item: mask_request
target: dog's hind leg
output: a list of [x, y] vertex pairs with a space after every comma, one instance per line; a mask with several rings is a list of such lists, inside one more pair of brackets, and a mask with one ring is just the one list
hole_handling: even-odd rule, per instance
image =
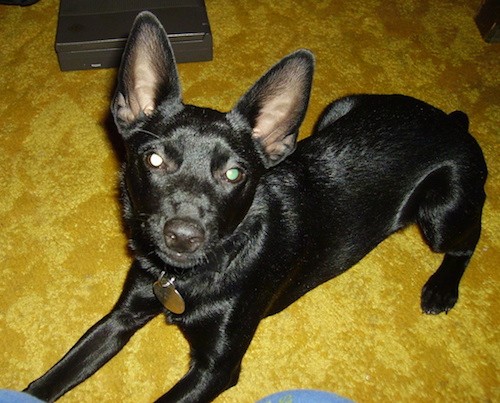
[[424, 313], [431, 314], [447, 313], [457, 302], [459, 284], [478, 242], [481, 230], [481, 214], [485, 197], [480, 177], [472, 181], [464, 181], [471, 186], [466, 186], [453, 175], [454, 168], [446, 167], [433, 173], [430, 187], [425, 191], [417, 212], [417, 221], [425, 238], [433, 250], [445, 254], [444, 258], [439, 268], [429, 279], [422, 290], [421, 301], [421, 307]]
[[477, 235], [471, 235], [469, 248], [461, 252], [457, 251], [445, 253], [444, 259], [436, 272], [431, 276], [422, 289], [421, 302], [421, 307], [423, 312], [429, 314], [437, 314], [451, 310], [457, 301], [459, 292], [458, 290], [460, 281], [470, 260], [475, 248], [476, 241], [473, 240], [479, 238], [480, 227], [477, 228]]

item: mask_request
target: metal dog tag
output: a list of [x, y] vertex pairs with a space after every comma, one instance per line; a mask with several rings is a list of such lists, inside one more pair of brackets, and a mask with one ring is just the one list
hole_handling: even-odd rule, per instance
[[185, 303], [183, 298], [177, 290], [174, 285], [174, 277], [169, 280], [164, 278], [164, 272], [160, 277], [153, 285], [153, 290], [155, 295], [165, 308], [173, 313], [178, 314], [182, 314], [185, 310]]

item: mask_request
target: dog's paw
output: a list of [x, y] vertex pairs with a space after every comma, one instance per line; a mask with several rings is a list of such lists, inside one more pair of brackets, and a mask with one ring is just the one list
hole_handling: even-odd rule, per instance
[[421, 307], [423, 312], [427, 314], [431, 314], [435, 315], [443, 312], [448, 313], [455, 305], [458, 299], [458, 287], [451, 286], [448, 284], [443, 284], [435, 281], [431, 278], [423, 288], [421, 298]]

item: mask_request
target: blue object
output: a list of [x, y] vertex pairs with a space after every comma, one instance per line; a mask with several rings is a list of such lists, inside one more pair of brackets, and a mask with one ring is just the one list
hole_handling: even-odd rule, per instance
[[0, 390], [0, 403], [43, 403], [42, 401], [28, 394], [11, 390]]
[[263, 398], [255, 403], [355, 403], [348, 399], [329, 392], [314, 390], [289, 390], [276, 393]]

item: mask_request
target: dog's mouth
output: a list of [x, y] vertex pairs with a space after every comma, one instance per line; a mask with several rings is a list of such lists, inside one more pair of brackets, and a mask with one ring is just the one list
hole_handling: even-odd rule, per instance
[[172, 266], [185, 269], [195, 266], [203, 261], [203, 254], [199, 253], [191, 254], [193, 253], [183, 253], [167, 250], [159, 254], [163, 261]]

